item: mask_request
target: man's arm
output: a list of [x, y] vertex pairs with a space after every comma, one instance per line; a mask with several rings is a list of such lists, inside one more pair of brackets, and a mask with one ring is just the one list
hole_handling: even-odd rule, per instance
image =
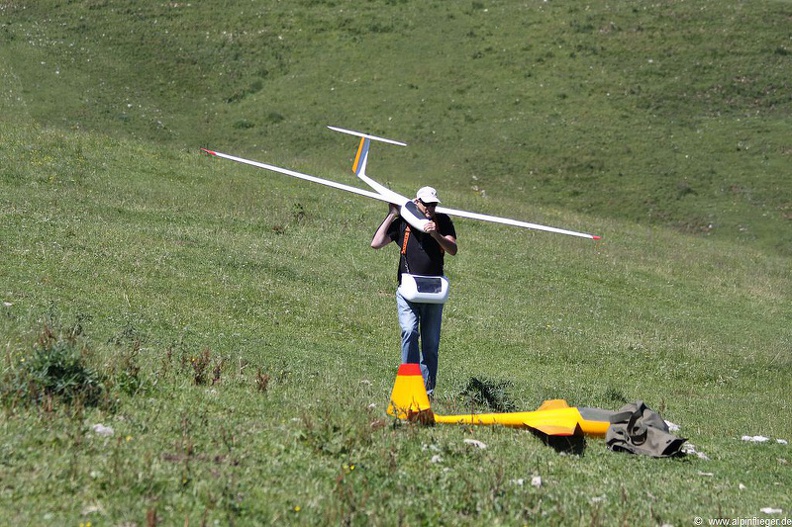
[[371, 242], [371, 247], [375, 249], [380, 249], [392, 242], [391, 238], [388, 235], [389, 228], [393, 221], [399, 217], [399, 209], [393, 204], [389, 204], [389, 210], [388, 214], [376, 231]]
[[455, 236], [450, 235], [443, 235], [438, 231], [436, 222], [430, 221], [425, 227], [425, 231], [435, 240], [446, 253], [452, 256], [457, 255], [458, 247]]
[[444, 250], [448, 254], [452, 256], [457, 255], [458, 247], [455, 236], [447, 235], [443, 236], [437, 230], [430, 232], [430, 234], [438, 243]]

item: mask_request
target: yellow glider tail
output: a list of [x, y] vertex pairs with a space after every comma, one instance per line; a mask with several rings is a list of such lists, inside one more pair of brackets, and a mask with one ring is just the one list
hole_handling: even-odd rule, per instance
[[405, 363], [400, 365], [393, 388], [387, 413], [403, 420], [410, 420], [423, 413], [425, 415], [431, 411], [430, 405], [419, 363]]
[[583, 435], [604, 436], [610, 424], [610, 417], [615, 412], [593, 408], [581, 408], [571, 407], [562, 399], [544, 401], [537, 410], [528, 412], [451, 415], [439, 415], [432, 412], [419, 364], [400, 364], [388, 409], [389, 414], [404, 420], [418, 420], [425, 423], [439, 423], [481, 425], [499, 425], [518, 428], [528, 428], [550, 436], [572, 436]]

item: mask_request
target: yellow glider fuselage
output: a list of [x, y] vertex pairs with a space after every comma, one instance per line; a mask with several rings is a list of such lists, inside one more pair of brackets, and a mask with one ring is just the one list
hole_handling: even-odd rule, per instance
[[388, 413], [402, 419], [418, 418], [423, 422], [427, 421], [436, 423], [478, 425], [500, 425], [510, 427], [532, 429], [550, 436], [570, 436], [583, 434], [601, 437], [605, 435], [610, 425], [610, 417], [614, 412], [593, 408], [582, 408], [570, 407], [566, 401], [559, 399], [545, 401], [537, 410], [524, 412], [441, 415], [433, 413], [424, 385], [419, 364], [401, 364], [399, 369], [392, 393]]
[[[434, 422], [439, 423], [479, 425], [500, 425], [509, 427], [534, 429], [548, 435], [559, 436], [570, 436], [582, 433], [588, 435], [604, 437], [610, 425], [606, 415], [601, 415], [604, 420], [593, 418], [586, 419], [582, 414], [595, 409], [581, 409], [567, 406], [565, 407], [523, 412], [453, 415], [442, 415], [434, 414]], [[567, 404], [562, 399], [557, 401]]]

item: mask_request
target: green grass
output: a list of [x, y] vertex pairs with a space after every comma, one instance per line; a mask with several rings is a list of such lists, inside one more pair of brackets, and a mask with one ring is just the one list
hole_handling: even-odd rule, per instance
[[[764, 517], [763, 506], [790, 510], [790, 450], [774, 439], [790, 439], [790, 254], [788, 158], [788, 2], [597, 3], [586, 6], [492, 2], [363, 2], [224, 3], [225, 8], [184, 3], [105, 2], [0, 6], [0, 112], [0, 319], [3, 417], [0, 423], [0, 506], [9, 525], [255, 525], [261, 524], [444, 525], [690, 525], [695, 517]], [[708, 459], [654, 460], [611, 453], [600, 440], [589, 440], [582, 456], [561, 456], [526, 431], [452, 426], [428, 428], [396, 423], [384, 413], [399, 358], [394, 301], [395, 250], [371, 251], [369, 238], [385, 214], [384, 205], [199, 154], [197, 146], [207, 146], [355, 184], [349, 170], [355, 143], [323, 129], [326, 123], [358, 128], [410, 142], [408, 149], [376, 145], [369, 173], [405, 194], [424, 181], [435, 184], [448, 205], [601, 234], [601, 243], [457, 219], [461, 252], [447, 263], [453, 289], [444, 320], [438, 411], [468, 410], [473, 404], [464, 393], [472, 377], [503, 388], [506, 403], [527, 411], [548, 398], [613, 409], [639, 398], [660, 412]], [[101, 385], [101, 397], [62, 399], [23, 381], [57, 350], [78, 373], [73, 382]], [[774, 441], [758, 445], [740, 441], [742, 435], [766, 435]], [[471, 437], [488, 445], [483, 451], [463, 442]], [[113, 435], [98, 434], [96, 424], [113, 428]]]
[[91, 130], [194, 149], [198, 144], [270, 161], [303, 161], [338, 171], [336, 162], [346, 143], [323, 128], [327, 124], [359, 128], [410, 142], [409, 154], [384, 152], [375, 159], [371, 169], [405, 192], [427, 179], [442, 189], [480, 189], [499, 202], [513, 196], [520, 201], [670, 227], [705, 237], [750, 242], [788, 255], [790, 245], [787, 123], [791, 106], [788, 74], [792, 49], [784, 22], [790, 14], [787, 2], [729, 3], [701, 1], [636, 6], [628, 1], [581, 6], [539, 2], [517, 6], [512, 2], [303, 2], [285, 6], [231, 2], [215, 7], [183, 3], [47, 3], [6, 7], [2, 52], [13, 104], [8, 114], [26, 113], [35, 121], [72, 130]]

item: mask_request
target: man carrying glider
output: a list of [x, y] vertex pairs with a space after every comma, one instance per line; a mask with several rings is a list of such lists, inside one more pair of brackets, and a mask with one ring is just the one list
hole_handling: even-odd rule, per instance
[[436, 190], [430, 187], [422, 187], [418, 191], [414, 202], [418, 211], [430, 221], [424, 225], [423, 232], [419, 232], [400, 216], [399, 207], [390, 203], [388, 214], [373, 236], [371, 248], [380, 249], [395, 241], [401, 249], [398, 270], [398, 279], [400, 286], [396, 294], [399, 324], [401, 328], [401, 363], [420, 363], [427, 392], [431, 397], [436, 384], [443, 304], [445, 299], [435, 301], [424, 299], [408, 300], [402, 289], [404, 276], [431, 277], [442, 277], [444, 273], [444, 254], [455, 255], [458, 250], [454, 225], [448, 215], [435, 212], [439, 201]]
[[365, 175], [371, 140], [402, 146], [406, 143], [336, 127], [328, 127], [332, 130], [361, 138], [352, 171], [372, 189], [367, 190], [292, 170], [203, 148], [207, 154], [245, 164], [385, 202], [390, 204], [389, 213], [374, 235], [370, 246], [378, 250], [395, 241], [401, 249], [398, 276], [397, 304], [402, 335], [402, 363], [420, 363], [422, 374], [428, 393], [432, 393], [436, 383], [442, 308], [448, 294], [448, 281], [443, 274], [444, 254], [457, 254], [456, 232], [449, 216], [454, 216], [598, 240], [599, 236], [507, 218], [436, 206], [439, 202], [435, 189], [428, 187], [420, 188], [414, 201], [395, 192]]

